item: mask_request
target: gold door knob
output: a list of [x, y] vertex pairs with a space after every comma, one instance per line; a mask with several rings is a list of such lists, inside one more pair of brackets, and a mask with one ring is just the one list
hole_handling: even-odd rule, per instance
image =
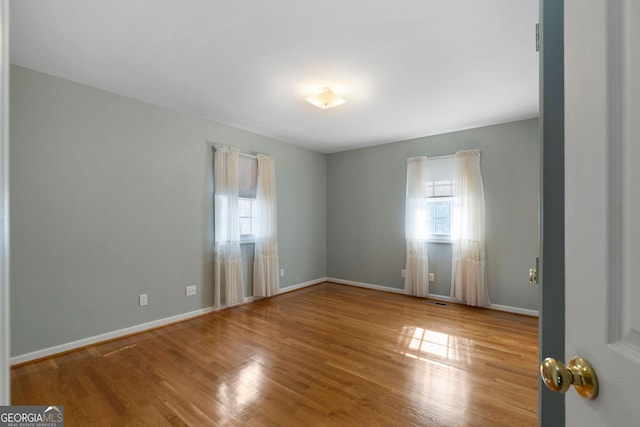
[[570, 362], [567, 368], [563, 363], [551, 358], [547, 358], [540, 364], [540, 374], [545, 384], [550, 390], [560, 393], [564, 393], [573, 385], [578, 393], [583, 397], [590, 400], [596, 398], [598, 394], [598, 382], [596, 374], [589, 362], [581, 357], [574, 357]]

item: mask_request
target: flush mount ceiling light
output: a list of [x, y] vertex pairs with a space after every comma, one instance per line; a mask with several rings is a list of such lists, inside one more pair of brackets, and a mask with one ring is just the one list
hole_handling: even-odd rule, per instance
[[326, 109], [334, 107], [345, 103], [348, 101], [344, 99], [335, 94], [329, 87], [323, 87], [321, 93], [311, 96], [305, 98], [308, 102], [322, 109]]

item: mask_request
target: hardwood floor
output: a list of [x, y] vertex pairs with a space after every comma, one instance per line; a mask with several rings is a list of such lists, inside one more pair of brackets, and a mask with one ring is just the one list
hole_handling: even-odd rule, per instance
[[326, 283], [66, 354], [13, 368], [11, 389], [13, 405], [64, 405], [66, 426], [87, 425], [274, 426], [537, 426], [537, 318], [451, 304], [439, 306], [414, 297]]

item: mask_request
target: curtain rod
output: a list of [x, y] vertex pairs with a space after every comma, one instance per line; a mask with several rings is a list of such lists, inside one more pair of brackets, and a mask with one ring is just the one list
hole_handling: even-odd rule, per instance
[[435, 156], [431, 157], [427, 156], [428, 160], [436, 160], [441, 159], [452, 158], [456, 157], [457, 153], [474, 152], [480, 153], [482, 151], [478, 149], [467, 149], [465, 150], [460, 150], [453, 154], [449, 155]]
[[454, 158], [455, 156], [455, 154], [450, 154], [452, 155], [432, 156], [434, 157], [428, 156], [427, 155], [427, 160], [434, 160], [450, 158]]
[[408, 157], [407, 160], [412, 159], [427, 157], [427, 161], [432, 160], [439, 160], [444, 159], [455, 158], [455, 154], [451, 154], [453, 155], [432, 156], [434, 157], [425, 155], [419, 156]]
[[[242, 152], [239, 152], [239, 156], [242, 157], [257, 160], [257, 155], [250, 154]], [[215, 152], [217, 149], [218, 148], [214, 145], [212, 145], [212, 148]]]

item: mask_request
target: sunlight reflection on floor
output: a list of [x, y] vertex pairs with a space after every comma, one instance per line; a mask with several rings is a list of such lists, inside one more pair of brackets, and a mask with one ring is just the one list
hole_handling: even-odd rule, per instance
[[[441, 405], [448, 409], [452, 410], [460, 404], [467, 401], [470, 396], [468, 373], [464, 368], [468, 367], [471, 363], [469, 355], [473, 346], [473, 341], [465, 338], [454, 336], [444, 333], [415, 326], [404, 326], [398, 341], [398, 352], [408, 358], [421, 362], [416, 368], [412, 375], [411, 387], [413, 391], [423, 395], [437, 397]], [[456, 405], [449, 405], [455, 401]]]
[[436, 362], [441, 361], [443, 365], [450, 366], [452, 361], [457, 366], [470, 363], [470, 358], [469, 353], [473, 345], [473, 341], [468, 339], [450, 335], [448, 334], [415, 326], [404, 326], [398, 341], [399, 350], [404, 356], [428, 362]]
[[261, 362], [253, 360], [250, 364], [242, 368], [237, 376], [230, 379], [230, 381], [224, 382], [219, 386], [219, 397], [222, 404], [226, 407], [241, 408], [250, 404], [259, 397], [262, 385], [263, 375]]

